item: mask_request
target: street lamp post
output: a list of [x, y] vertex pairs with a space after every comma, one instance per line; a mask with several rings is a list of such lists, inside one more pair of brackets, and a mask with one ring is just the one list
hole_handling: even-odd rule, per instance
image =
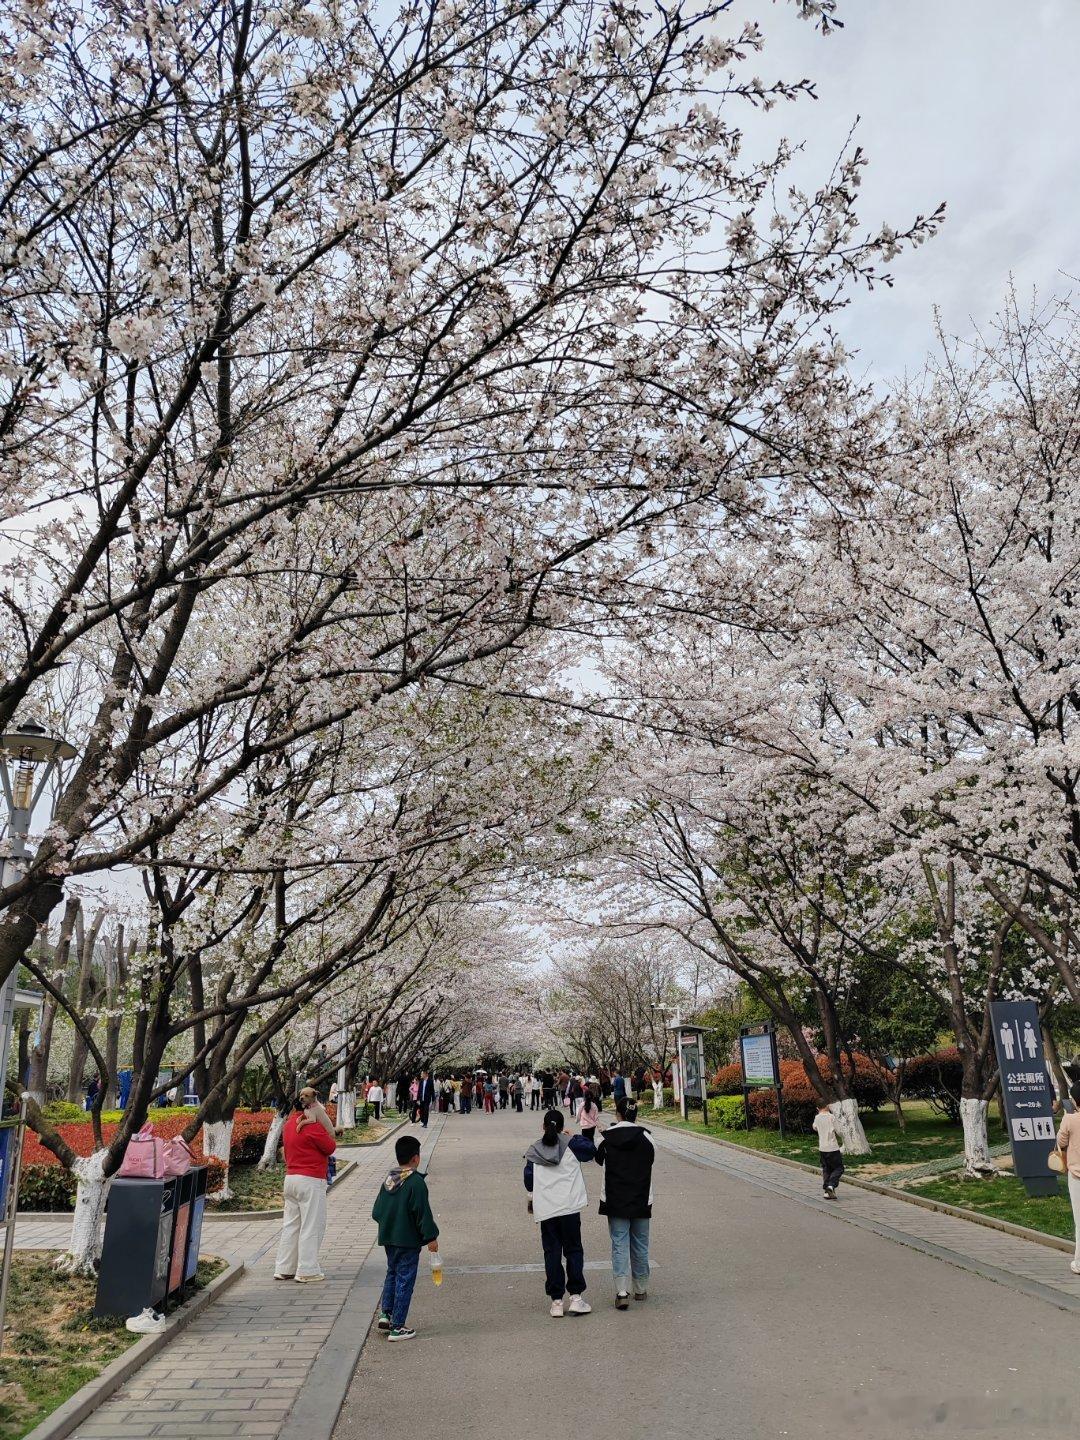
[[[29, 854], [28, 839], [32, 815], [58, 762], [75, 757], [76, 749], [68, 742], [47, 732], [44, 727], [32, 720], [0, 735], [0, 779], [8, 813], [7, 855], [3, 856], [0, 868], [0, 889], [20, 878]], [[17, 966], [6, 979], [0, 992], [0, 1095], [6, 1078], [17, 982]]]

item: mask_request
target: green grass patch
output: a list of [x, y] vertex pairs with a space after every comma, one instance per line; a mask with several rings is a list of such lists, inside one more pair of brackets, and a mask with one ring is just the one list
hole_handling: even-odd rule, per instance
[[1030, 1197], [1026, 1194], [1022, 1182], [1009, 1173], [987, 1180], [967, 1179], [957, 1174], [914, 1183], [905, 1188], [919, 1195], [1072, 1241], [1074, 1232], [1071, 1208], [1065, 1178], [1059, 1180], [1058, 1194], [1045, 1197]]
[[392, 1111], [390, 1118], [377, 1122], [373, 1119], [362, 1125], [343, 1132], [338, 1138], [339, 1146], [365, 1146], [378, 1143], [398, 1122], [401, 1117]]
[[[873, 1152], [867, 1156], [845, 1156], [845, 1166], [866, 1171], [870, 1177], [962, 1153], [963, 1146], [962, 1128], [948, 1121], [922, 1101], [905, 1104], [906, 1129], [901, 1132], [893, 1111], [864, 1112], [861, 1117]], [[818, 1163], [817, 1135], [790, 1134], [782, 1140], [776, 1130], [730, 1128], [716, 1121], [723, 1119], [710, 1101], [710, 1126], [702, 1127], [700, 1110], [685, 1123], [677, 1111], [667, 1110], [658, 1112], [642, 1109], [638, 1118], [647, 1125], [658, 1119], [669, 1126], [716, 1137], [757, 1150], [814, 1165]], [[989, 1118], [988, 1131], [991, 1145], [1001, 1143], [1006, 1138], [995, 1112]]]
[[[18, 1440], [140, 1338], [126, 1330], [122, 1319], [93, 1317], [96, 1278], [61, 1275], [54, 1270], [55, 1252], [17, 1251], [12, 1264], [3, 1352], [0, 1358], [0, 1440]], [[224, 1268], [223, 1260], [200, 1261], [195, 1286], [201, 1289]]]
[[229, 1173], [229, 1184], [234, 1193], [231, 1199], [219, 1202], [211, 1201], [214, 1212], [223, 1213], [237, 1211], [281, 1209], [283, 1204], [284, 1165], [279, 1164], [265, 1171], [258, 1170], [256, 1164], [232, 1164]]

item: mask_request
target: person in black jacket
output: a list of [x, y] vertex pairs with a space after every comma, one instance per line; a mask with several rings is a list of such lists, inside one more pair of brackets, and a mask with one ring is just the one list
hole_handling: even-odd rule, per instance
[[616, 1102], [617, 1121], [598, 1136], [595, 1160], [605, 1170], [599, 1210], [607, 1218], [612, 1249], [612, 1268], [616, 1291], [615, 1307], [621, 1310], [628, 1309], [631, 1278], [636, 1301], [644, 1301], [647, 1297], [649, 1275], [649, 1240], [653, 1198], [652, 1175], [655, 1152], [648, 1130], [636, 1122], [637, 1108], [623, 1095]]
[[436, 1100], [436, 1091], [434, 1081], [428, 1070], [422, 1070], [417, 1098], [417, 1106], [420, 1122], [423, 1128], [427, 1128], [430, 1109]]

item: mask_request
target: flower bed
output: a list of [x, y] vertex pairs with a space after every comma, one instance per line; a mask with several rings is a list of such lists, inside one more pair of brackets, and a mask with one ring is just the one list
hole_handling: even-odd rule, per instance
[[[26, 1210], [68, 1210], [73, 1209], [76, 1181], [34, 1133], [28, 1130], [25, 1137], [22, 1175], [20, 1185], [20, 1208]], [[275, 1111], [237, 1111], [234, 1119], [230, 1157], [230, 1164], [253, 1162], [259, 1160]], [[62, 1138], [79, 1156], [88, 1156], [95, 1150], [93, 1127], [85, 1122], [68, 1122], [55, 1127]], [[163, 1139], [178, 1136], [190, 1121], [191, 1113], [170, 1111], [158, 1120], [150, 1113], [155, 1133]], [[211, 1191], [221, 1187], [225, 1169], [219, 1161], [211, 1160], [208, 1186]], [[102, 1125], [103, 1137], [107, 1142], [117, 1132], [118, 1124], [113, 1122]], [[191, 1146], [199, 1159], [205, 1159], [199, 1132]]]

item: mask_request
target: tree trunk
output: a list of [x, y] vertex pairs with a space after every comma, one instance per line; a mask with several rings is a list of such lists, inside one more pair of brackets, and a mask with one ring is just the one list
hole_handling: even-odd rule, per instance
[[852, 1155], [864, 1155], [872, 1153], [858, 1110], [858, 1102], [850, 1097], [832, 1102], [829, 1107], [834, 1120], [845, 1154]]
[[999, 1173], [990, 1158], [987, 1126], [988, 1100], [964, 1097], [960, 1102], [960, 1108], [964, 1139], [964, 1175], [970, 1178], [986, 1178]]
[[23, 1009], [19, 1015], [17, 1038], [17, 1076], [20, 1089], [25, 1085], [29, 1072], [30, 1011]]
[[354, 1128], [356, 1123], [356, 1091], [345, 1091], [338, 1094], [337, 1130], [346, 1130]]
[[42, 1009], [38, 1043], [31, 1049], [27, 1089], [32, 1098], [40, 1105], [44, 1105], [46, 1101], [47, 1073], [51, 1049], [51, 1041], [56, 1012], [56, 1003], [47, 997]]
[[233, 1117], [226, 1120], [204, 1121], [203, 1128], [203, 1145], [206, 1156], [221, 1161], [225, 1166], [224, 1183], [220, 1189], [207, 1196], [208, 1201], [216, 1203], [233, 1198], [233, 1193], [229, 1185], [229, 1173], [231, 1142], [233, 1127]]
[[72, 1226], [68, 1249], [55, 1263], [55, 1268], [65, 1274], [94, 1275], [100, 1254], [102, 1223], [110, 1181], [105, 1178], [103, 1168], [107, 1150], [103, 1149], [88, 1157], [78, 1157], [72, 1165], [72, 1172], [79, 1180]]
[[286, 1117], [279, 1113], [275, 1117], [268, 1132], [262, 1155], [256, 1168], [263, 1172], [277, 1164], [277, 1155], [281, 1142], [281, 1136]]

